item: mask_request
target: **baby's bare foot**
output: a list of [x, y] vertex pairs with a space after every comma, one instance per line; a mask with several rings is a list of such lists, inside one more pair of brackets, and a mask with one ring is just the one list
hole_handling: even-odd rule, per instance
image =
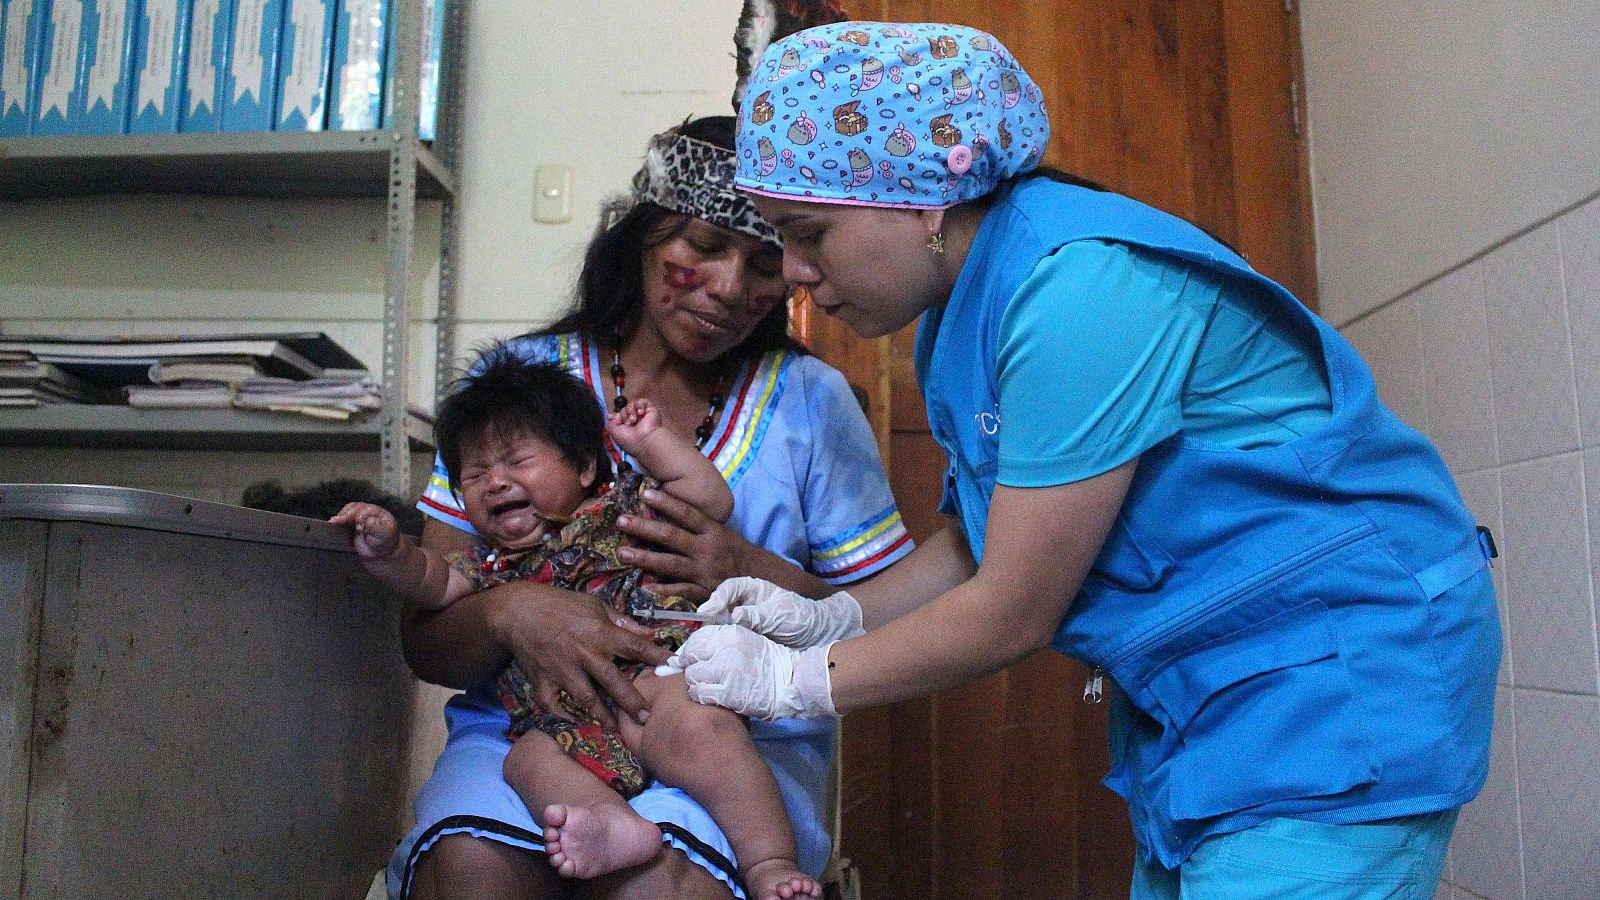
[[603, 805], [588, 807], [554, 804], [545, 808], [543, 837], [550, 864], [565, 878], [592, 878], [649, 861], [661, 850], [661, 832], [657, 826], [639, 816], [628, 806]]
[[793, 900], [797, 898], [820, 898], [822, 894], [821, 886], [817, 881], [800, 871], [795, 861], [776, 858], [762, 861], [751, 866], [745, 873], [744, 878], [751, 897], [757, 900]]

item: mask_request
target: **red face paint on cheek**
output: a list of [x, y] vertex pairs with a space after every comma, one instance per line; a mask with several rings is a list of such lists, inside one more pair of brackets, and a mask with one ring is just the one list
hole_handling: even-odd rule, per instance
[[678, 265], [670, 262], [664, 262], [665, 275], [664, 279], [666, 284], [673, 288], [683, 290], [692, 289], [698, 287], [700, 283], [695, 269]]

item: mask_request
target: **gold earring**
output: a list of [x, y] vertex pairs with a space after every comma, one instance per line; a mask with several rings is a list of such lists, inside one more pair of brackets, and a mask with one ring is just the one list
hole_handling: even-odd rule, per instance
[[945, 253], [945, 238], [941, 230], [936, 232], [930, 236], [926, 244], [929, 249], [936, 254], [941, 254]]

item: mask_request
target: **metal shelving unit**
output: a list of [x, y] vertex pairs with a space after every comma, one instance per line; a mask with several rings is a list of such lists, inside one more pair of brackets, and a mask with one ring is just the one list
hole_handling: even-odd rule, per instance
[[[285, 132], [43, 137], [0, 140], [0, 198], [13, 201], [111, 194], [147, 193], [273, 197], [386, 197], [389, 193], [390, 156], [407, 138], [398, 130], [343, 132]], [[440, 157], [426, 144], [412, 139], [418, 175], [415, 188], [423, 199], [444, 199], [455, 194], [454, 180]]]
[[[385, 435], [381, 420], [341, 422], [328, 421], [253, 410], [223, 409], [144, 409], [125, 406], [65, 405], [27, 409], [6, 409], [0, 419], [0, 446], [51, 446], [100, 449], [265, 450], [359, 450], [376, 448]], [[405, 440], [412, 450], [432, 449], [430, 424], [414, 413], [405, 419]]]
[[431, 444], [427, 426], [413, 411], [408, 397], [410, 286], [418, 200], [441, 202], [440, 272], [435, 353], [436, 395], [447, 385], [454, 334], [458, 223], [456, 167], [459, 153], [461, 90], [460, 66], [466, 34], [465, 0], [447, 0], [442, 47], [435, 142], [418, 141], [422, 0], [393, 0], [395, 37], [391, 59], [391, 129], [352, 132], [274, 132], [18, 138], [0, 140], [0, 200], [27, 201], [111, 194], [177, 194], [296, 198], [383, 198], [386, 202], [387, 238], [385, 273], [381, 410], [374, 421], [345, 424], [275, 417], [241, 410], [139, 410], [115, 406], [67, 406], [5, 411], [0, 418], [0, 445], [129, 446], [195, 449], [349, 449], [379, 446], [384, 490], [403, 495], [411, 491], [411, 451]]

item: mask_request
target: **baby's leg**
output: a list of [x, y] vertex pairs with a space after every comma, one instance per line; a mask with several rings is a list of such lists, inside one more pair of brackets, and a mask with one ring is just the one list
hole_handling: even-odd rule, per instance
[[549, 861], [562, 877], [591, 878], [652, 860], [661, 849], [660, 828], [639, 816], [620, 795], [562, 750], [550, 736], [533, 729], [516, 740], [506, 758], [503, 769], [504, 778], [522, 798], [544, 826], [543, 836]]
[[644, 727], [625, 722], [621, 728], [622, 737], [660, 781], [685, 791], [706, 809], [728, 837], [753, 900], [788, 900], [795, 897], [821, 897], [820, 885], [798, 869], [795, 838], [775, 780], [750, 739], [747, 727], [738, 715], [723, 708], [699, 704], [689, 699], [682, 674], [661, 678], [646, 672], [635, 683], [650, 701], [650, 717]]

